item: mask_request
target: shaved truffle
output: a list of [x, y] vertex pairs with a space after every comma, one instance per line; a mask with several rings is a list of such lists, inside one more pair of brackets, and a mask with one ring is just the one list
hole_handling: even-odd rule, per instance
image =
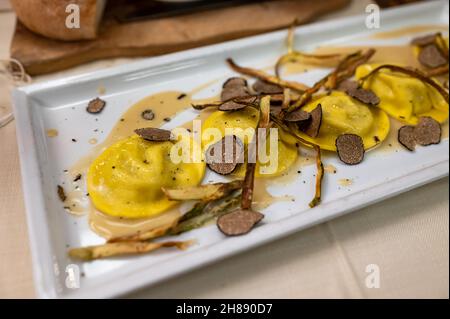
[[439, 144], [441, 139], [441, 127], [439, 123], [431, 117], [420, 117], [419, 122], [414, 129], [414, 137], [416, 141], [419, 145], [425, 146], [433, 144]]
[[253, 85], [252, 87], [255, 92], [259, 94], [279, 94], [283, 93], [283, 89], [281, 86], [267, 82], [258, 79]]
[[241, 97], [230, 100], [223, 103], [218, 107], [218, 110], [223, 111], [234, 111], [242, 109], [251, 104], [257, 103], [258, 99], [259, 98], [251, 96], [247, 96], [249, 97]]
[[415, 38], [411, 41], [412, 46], [413, 45], [420, 46], [424, 46], [435, 43], [435, 42], [437, 35], [438, 34], [432, 34], [423, 36]]
[[[219, 141], [209, 147], [206, 152], [205, 157], [209, 168], [215, 172], [222, 175], [227, 175], [233, 172], [236, 168], [239, 163], [243, 162], [244, 147], [240, 139], [233, 135], [234, 136], [227, 136], [223, 138]], [[220, 154], [215, 154], [215, 151], [221, 151]], [[227, 143], [232, 143], [232, 145], [227, 145]], [[229, 152], [232, 151], [232, 154]]]
[[411, 126], [407, 125], [402, 127], [398, 130], [398, 140], [400, 144], [410, 151], [414, 151], [416, 146], [416, 142], [414, 134], [414, 130], [415, 130], [414, 126]]
[[336, 140], [336, 146], [338, 155], [341, 161], [349, 165], [355, 165], [360, 163], [364, 158], [364, 154], [365, 152], [362, 138], [360, 136], [353, 134], [344, 134], [339, 136]]
[[359, 88], [351, 88], [346, 91], [348, 95], [365, 104], [372, 105], [377, 105], [381, 102], [380, 101], [379, 97], [372, 91], [367, 89]]
[[422, 49], [419, 54], [418, 59], [421, 64], [429, 68], [435, 68], [444, 65], [448, 63], [448, 58], [444, 57], [442, 53], [439, 49], [435, 44], [431, 44], [422, 48]]
[[247, 81], [243, 78], [238, 77], [234, 77], [229, 79], [223, 84], [223, 88], [221, 94], [221, 100], [223, 101], [227, 101], [234, 98], [248, 96], [249, 94], [248, 88], [247, 85]]
[[314, 138], [318, 136], [320, 129], [322, 121], [322, 108], [320, 104], [318, 104], [316, 108], [310, 112], [310, 120], [308, 121], [303, 122], [299, 122], [299, 129], [303, 132], [309, 136]]
[[88, 113], [95, 114], [100, 113], [104, 108], [106, 104], [107, 103], [103, 100], [99, 98], [95, 98], [89, 102], [87, 107], [86, 109]]
[[359, 86], [359, 84], [355, 81], [349, 80], [345, 80], [340, 82], [337, 88], [337, 90], [347, 93], [348, 90], [354, 90], [358, 88]]
[[292, 122], [302, 122], [307, 121], [311, 119], [311, 114], [303, 110], [299, 109], [299, 110], [294, 111], [286, 114], [284, 118], [285, 121]]
[[242, 235], [247, 233], [259, 222], [263, 219], [264, 215], [260, 213], [250, 210], [246, 210], [240, 209], [235, 211], [219, 217], [217, 221], [217, 226], [221, 232], [228, 236], [235, 236]]
[[57, 185], [57, 193], [59, 198], [63, 203], [67, 198], [67, 197], [65, 193], [64, 189], [61, 185]]
[[150, 109], [146, 109], [148, 110], [144, 110], [141, 114], [141, 117], [146, 120], [153, 120], [155, 116], [154, 112]]
[[135, 130], [135, 133], [144, 139], [150, 141], [167, 141], [171, 140], [171, 132], [168, 130], [161, 129], [157, 128], [141, 128]]

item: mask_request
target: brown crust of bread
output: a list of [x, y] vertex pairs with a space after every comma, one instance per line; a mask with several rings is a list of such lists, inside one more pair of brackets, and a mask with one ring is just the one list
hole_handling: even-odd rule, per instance
[[[27, 28], [36, 33], [53, 39], [69, 41], [88, 39], [93, 39], [97, 37], [98, 23], [102, 14], [97, 10], [103, 7], [102, 5], [97, 6], [97, 0], [11, 0], [12, 7], [15, 11], [18, 18]], [[65, 12], [68, 4], [78, 4], [80, 8], [80, 28], [70, 29], [66, 27], [66, 19], [69, 14]]]

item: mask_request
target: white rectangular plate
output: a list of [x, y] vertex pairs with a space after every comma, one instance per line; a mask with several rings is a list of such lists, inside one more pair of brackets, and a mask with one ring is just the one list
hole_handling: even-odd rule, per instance
[[[158, 92], [168, 90], [188, 91], [211, 80], [218, 80], [198, 95], [205, 96], [218, 93], [223, 80], [233, 74], [223, 61], [230, 56], [242, 65], [262, 68], [272, 65], [285, 50], [286, 30], [149, 59], [96, 72], [16, 89], [13, 95], [30, 240], [36, 289], [40, 297], [60, 298], [111, 297], [154, 283], [322, 222], [395, 195], [448, 175], [449, 167], [448, 137], [437, 146], [418, 149], [414, 154], [406, 151], [390, 152], [370, 152], [363, 163], [355, 167], [342, 166], [335, 158], [327, 158], [327, 163], [336, 166], [339, 173], [325, 177], [323, 203], [314, 209], [309, 209], [307, 204], [313, 194], [315, 166], [306, 167], [300, 178], [285, 186], [274, 186], [269, 190], [274, 194], [293, 195], [296, 201], [279, 202], [266, 209], [264, 223], [243, 237], [225, 238], [213, 225], [181, 235], [182, 239], [197, 238], [198, 244], [183, 252], [172, 249], [163, 250], [144, 256], [112, 259], [78, 264], [84, 275], [79, 289], [66, 289], [66, 266], [73, 263], [67, 256], [67, 245], [74, 247], [101, 243], [102, 239], [89, 230], [86, 217], [75, 217], [66, 213], [56, 195], [55, 188], [63, 178], [63, 170], [71, 166], [93, 147], [88, 142], [94, 129], [100, 127], [102, 131], [96, 137], [101, 141], [129, 106], [143, 97]], [[373, 33], [410, 26], [443, 24], [448, 26], [448, 1], [436, 1], [382, 12], [380, 29], [366, 29], [365, 15], [303, 26], [296, 30], [300, 50], [310, 50], [321, 44], [347, 45], [370, 44], [405, 44], [415, 35], [404, 36], [394, 40], [382, 40], [368, 37]], [[97, 121], [84, 110], [87, 102], [98, 94], [96, 89], [103, 85], [107, 92], [101, 97], [107, 101], [108, 108]], [[308, 84], [312, 84], [324, 72], [309, 72], [301, 78]], [[338, 187], [339, 178], [350, 178], [355, 181], [350, 187]], [[47, 128], [56, 128], [60, 132], [57, 138], [49, 139], [45, 134]], [[192, 111], [184, 115], [186, 119], [194, 115]], [[79, 143], [70, 142], [74, 136]]]

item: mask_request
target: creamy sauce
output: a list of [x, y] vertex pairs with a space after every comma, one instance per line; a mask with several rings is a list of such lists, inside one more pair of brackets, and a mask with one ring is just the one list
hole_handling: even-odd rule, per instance
[[54, 129], [47, 129], [46, 132], [47, 136], [51, 138], [54, 137], [58, 136], [58, 130]]
[[91, 206], [89, 216], [89, 225], [94, 232], [108, 240], [113, 238], [130, 236], [139, 233], [143, 233], [165, 225], [172, 224], [178, 219], [181, 213], [177, 208], [167, 211], [162, 214], [150, 218], [140, 219], [129, 219], [113, 217], [102, 213]]
[[339, 185], [347, 187], [352, 185], [353, 184], [353, 180], [352, 179], [344, 178], [343, 179], [339, 179], [338, 181]]

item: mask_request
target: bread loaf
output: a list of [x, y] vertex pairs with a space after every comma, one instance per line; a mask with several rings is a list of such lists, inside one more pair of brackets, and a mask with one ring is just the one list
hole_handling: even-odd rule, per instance
[[[106, 1], [107, 0], [10, 0], [13, 7], [19, 20], [30, 30], [41, 35], [54, 39], [70, 41], [73, 40], [92, 39], [96, 38]], [[68, 28], [66, 25], [66, 19], [72, 13], [65, 10], [69, 4], [75, 4], [79, 6], [80, 18], [80, 28]]]

